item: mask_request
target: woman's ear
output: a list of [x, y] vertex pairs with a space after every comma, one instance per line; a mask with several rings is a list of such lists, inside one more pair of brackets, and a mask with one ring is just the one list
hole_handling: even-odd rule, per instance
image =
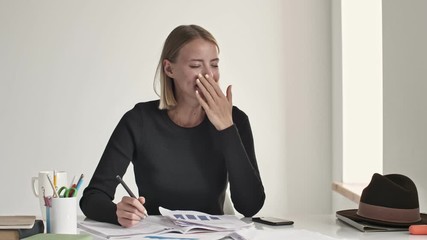
[[165, 59], [163, 61], [163, 69], [165, 73], [169, 78], [173, 78], [173, 75], [172, 64], [169, 60]]

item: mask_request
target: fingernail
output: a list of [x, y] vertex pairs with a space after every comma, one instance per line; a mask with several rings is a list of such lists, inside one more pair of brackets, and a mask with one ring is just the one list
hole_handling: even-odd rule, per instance
[[209, 75], [207, 74], [204, 76], [207, 78], [209, 78]]
[[197, 78], [196, 81], [198, 83], [200, 83], [200, 79]]

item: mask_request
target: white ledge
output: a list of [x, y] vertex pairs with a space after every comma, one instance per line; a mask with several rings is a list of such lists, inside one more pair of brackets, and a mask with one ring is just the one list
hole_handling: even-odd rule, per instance
[[349, 183], [333, 182], [332, 185], [332, 190], [342, 195], [352, 201], [358, 204], [360, 201], [361, 194], [363, 190], [368, 184], [366, 183]]

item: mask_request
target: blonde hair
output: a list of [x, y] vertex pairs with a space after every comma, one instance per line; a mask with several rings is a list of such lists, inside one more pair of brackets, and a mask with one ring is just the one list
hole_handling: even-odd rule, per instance
[[[156, 93], [160, 98], [159, 109], [169, 109], [173, 108], [177, 104], [175, 96], [175, 89], [173, 79], [167, 76], [164, 70], [164, 65], [163, 63], [165, 59], [169, 60], [171, 62], [175, 62], [178, 56], [180, 50], [184, 45], [193, 40], [199, 38], [203, 39], [212, 43], [219, 49], [218, 45], [213, 35], [203, 28], [199, 26], [195, 25], [180, 25], [173, 30], [168, 36], [165, 41], [159, 62], [156, 71], [154, 83], [154, 89]], [[159, 75], [160, 87], [160, 94], [156, 89], [156, 81], [158, 78]]]

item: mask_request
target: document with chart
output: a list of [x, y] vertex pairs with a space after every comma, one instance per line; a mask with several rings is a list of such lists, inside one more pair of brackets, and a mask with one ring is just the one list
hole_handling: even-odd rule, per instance
[[163, 208], [159, 208], [160, 212], [163, 216], [149, 216], [133, 227], [129, 228], [124, 228], [120, 226], [112, 224], [98, 222], [91, 220], [85, 220], [77, 224], [80, 229], [89, 233], [109, 239], [137, 236], [159, 235], [167, 233], [175, 233], [186, 234], [212, 232], [219, 232], [230, 233], [245, 228], [253, 226], [253, 223], [246, 223], [242, 221], [234, 215], [210, 215], [205, 213], [194, 211], [174, 211]]

